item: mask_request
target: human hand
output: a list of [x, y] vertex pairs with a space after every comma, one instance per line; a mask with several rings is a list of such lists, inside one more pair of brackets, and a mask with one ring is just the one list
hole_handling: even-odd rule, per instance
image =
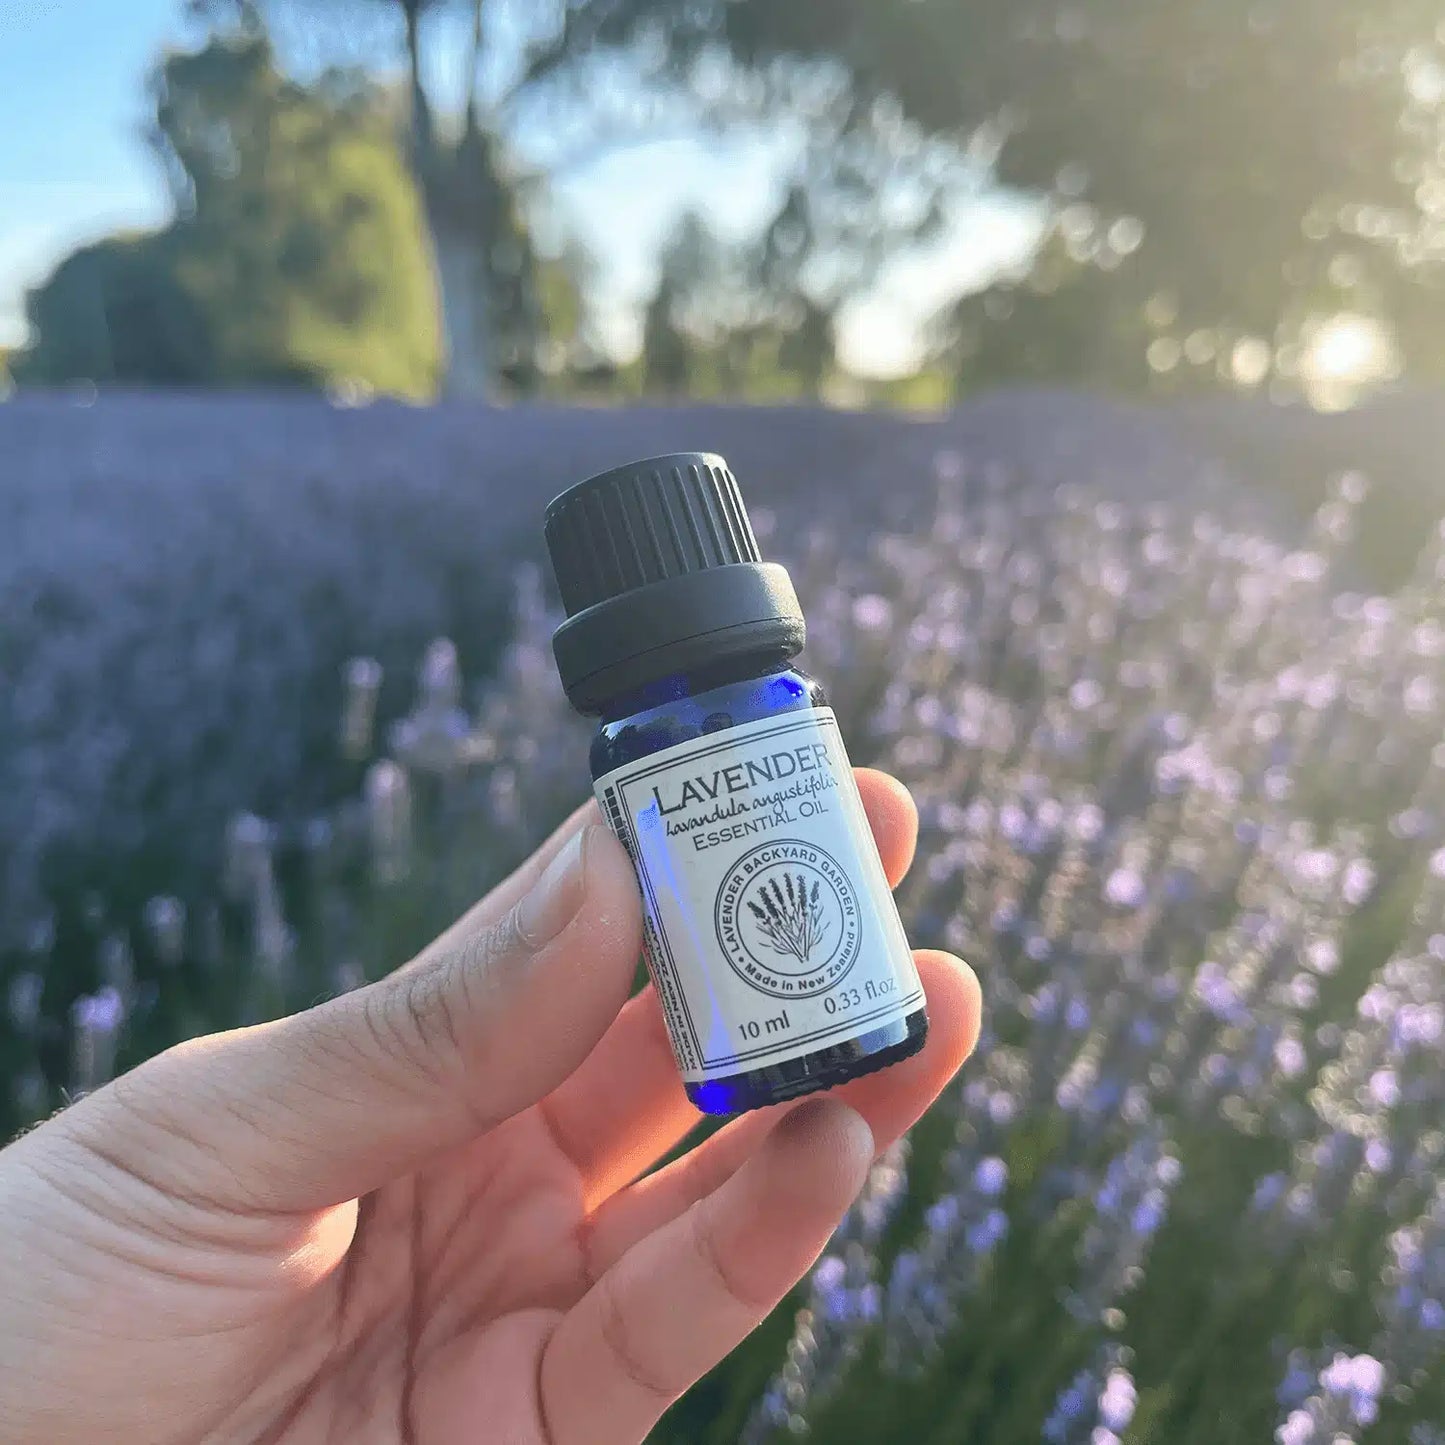
[[[416, 1442], [420, 1445], [628, 1445], [641, 1440], [666, 1406], [756, 1326], [816, 1258], [878, 1151], [909, 1126], [952, 1076], [978, 1035], [979, 989], [967, 967], [938, 953], [918, 955], [932, 1020], [926, 1048], [918, 1056], [824, 1096], [738, 1118], [668, 1167], [640, 1178], [698, 1122], [681, 1086], [652, 990], [626, 1001], [640, 948], [639, 898], [626, 857], [589, 807], [413, 962], [377, 983], [275, 1023], [189, 1041], [140, 1066], [0, 1152], [0, 1438], [7, 1442]], [[858, 783], [890, 878], [897, 883], [915, 848], [917, 816], [901, 784], [864, 770]]]

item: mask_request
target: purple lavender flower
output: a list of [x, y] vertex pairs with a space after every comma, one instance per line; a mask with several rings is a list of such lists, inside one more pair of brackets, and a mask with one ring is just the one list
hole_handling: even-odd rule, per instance
[[[750, 1442], [807, 1429], [859, 1358], [882, 1358], [884, 1377], [917, 1375], [961, 1337], [985, 1357], [1003, 1310], [1030, 1311], [1029, 1339], [1067, 1340], [1067, 1366], [1046, 1349], [1003, 1362], [1049, 1440], [1109, 1445], [1127, 1437], [1148, 1381], [1107, 1341], [1146, 1300], [1171, 1210], [1214, 1207], [1206, 1166], [1186, 1201], [1170, 1139], [1245, 1140], [1239, 1158], [1273, 1158], [1240, 1216], [1214, 1218], [1196, 1266], [1228, 1306], [1235, 1279], [1278, 1278], [1281, 1298], [1319, 1282], [1377, 1311], [1364, 1355], [1322, 1338], [1290, 1358], [1275, 1417], [1251, 1426], [1290, 1445], [1353, 1439], [1407, 1414], [1435, 1366], [1442, 1324], [1436, 1185], [1445, 1157], [1440, 1046], [1445, 1028], [1445, 631], [1436, 618], [1445, 551], [1434, 538], [1417, 577], [1394, 599], [1332, 594], [1331, 576], [1359, 487], [1329, 500], [1312, 537], [1281, 542], [1244, 521], [1095, 495], [1088, 485], [1037, 486], [1017, 470], [930, 443], [924, 463], [944, 482], [926, 525], [853, 543], [824, 517], [799, 528], [780, 502], [775, 532], [809, 605], [812, 652], [858, 750], [903, 774], [920, 798], [920, 863], [899, 894], [910, 927], [971, 956], [986, 983], [987, 1037], [927, 1127], [943, 1151], [913, 1178], [936, 1181], [908, 1212], [904, 1150], [887, 1155], [811, 1277], [787, 1347], [746, 1428]], [[566, 709], [548, 652], [549, 603], [534, 568], [520, 574], [512, 640], [470, 711], [456, 648], [441, 640], [424, 650], [408, 711], [384, 734], [394, 758], [373, 761], [358, 795], [236, 818], [221, 841], [222, 875], [207, 888], [160, 894], [136, 922], [127, 903], [96, 895], [66, 924], [85, 940], [74, 971], [52, 971], [56, 940], [4, 960], [4, 1047], [16, 1055], [6, 1096], [32, 1116], [61, 1089], [103, 1082], [153, 990], [198, 1030], [301, 1005], [395, 965], [381, 945], [393, 915], [446, 923], [585, 793], [586, 726]], [[381, 666], [337, 655], [322, 670], [343, 680], [341, 749], [356, 762], [374, 758]], [[234, 644], [216, 629], [197, 645], [219, 695], [281, 696], [263, 676], [234, 677]], [[414, 605], [415, 584], [390, 588], [378, 617], [411, 616], [418, 640], [453, 622]], [[1337, 1243], [1378, 1240], [1386, 1256], [1377, 1280], [1333, 1269]], [[278, 794], [258, 775], [230, 778], [223, 806]], [[70, 1075], [47, 1079], [39, 1064], [70, 1040]], [[37, 797], [63, 798], [54, 774], [32, 758]], [[1165, 1390], [1155, 1433], [1186, 1438]], [[1075, 1343], [1088, 1352], [1079, 1376], [1058, 1392]], [[353, 633], [393, 661], [381, 626]], [[103, 720], [88, 714], [72, 735], [104, 740]], [[1400, 918], [1396, 934], [1372, 956], [1383, 915]], [[279, 717], [266, 744], [284, 752], [289, 722]], [[47, 916], [38, 896], [15, 919]], [[274, 626], [279, 648], [304, 630]], [[1260, 1337], [1290, 1321], [1259, 1318]]]
[[1059, 1394], [1042, 1426], [1042, 1437], [1047, 1445], [1116, 1445], [1133, 1422], [1138, 1396], [1135, 1380], [1124, 1362], [1126, 1355], [1115, 1346], [1107, 1345], [1099, 1348], [1092, 1359]]

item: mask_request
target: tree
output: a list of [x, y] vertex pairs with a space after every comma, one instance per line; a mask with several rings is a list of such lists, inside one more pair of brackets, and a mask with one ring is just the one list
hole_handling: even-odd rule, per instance
[[765, 230], [751, 268], [754, 282], [772, 312], [773, 323], [780, 334], [777, 363], [780, 370], [797, 378], [805, 394], [818, 397], [835, 360], [834, 320], [842, 302], [862, 278], [836, 266], [828, 279], [811, 276], [809, 264], [818, 249], [815, 231], [817, 223], [817, 200], [802, 183], [794, 182]]
[[565, 390], [603, 380], [612, 365], [597, 326], [592, 304], [597, 288], [597, 262], [591, 251], [577, 237], [567, 236], [550, 252], [539, 249], [535, 266], [537, 310], [542, 334], [536, 348], [536, 382], [543, 390]]
[[[646, 8], [645, 0], [455, 0], [218, 0], [192, 0], [200, 11], [260, 11], [301, 31], [310, 49], [356, 51], [355, 33], [376, 37], [362, 21], [367, 11], [394, 21], [395, 44], [406, 75], [406, 157], [422, 200], [439, 285], [445, 346], [445, 387], [453, 395], [482, 396], [494, 390], [499, 376], [531, 373], [538, 346], [546, 347], [539, 290], [539, 260], [529, 231], [528, 192], [539, 180], [516, 161], [515, 131], [544, 107], [546, 123], [558, 123], [565, 108], [579, 121], [575, 161], [593, 158], [616, 138], [613, 126], [595, 116], [610, 101], [621, 99], [620, 111], [632, 112], [636, 98], [612, 76], [590, 74], [589, 62], [615, 41], [631, 39], [631, 25]], [[467, 19], [460, 91], [450, 96], [441, 93], [428, 60], [434, 20], [446, 9]], [[369, 63], [382, 63], [384, 44], [366, 46]], [[646, 131], [632, 116], [622, 127], [635, 136]]]
[[110, 238], [79, 249], [60, 263], [47, 281], [28, 297], [27, 313], [36, 342], [16, 359], [17, 381], [40, 385], [59, 385], [77, 380], [134, 385], [184, 385], [211, 380], [217, 372], [210, 323], [204, 309], [177, 277], [174, 237], [161, 233]]
[[775, 226], [768, 227], [760, 244], [725, 242], [716, 235], [702, 216], [690, 210], [679, 221], [662, 250], [657, 284], [645, 310], [643, 325], [643, 372], [646, 389], [666, 394], [746, 396], [770, 401], [782, 396], [818, 395], [834, 361], [830, 313], [811, 296], [788, 267], [771, 265]]
[[716, 351], [736, 319], [724, 316], [721, 292], [727, 292], [724, 277], [727, 262], [725, 250], [702, 217], [691, 210], [680, 219], [662, 250], [657, 285], [646, 309], [643, 322], [643, 361], [647, 389], [676, 396], [699, 390], [702, 379], [698, 371], [704, 355]]
[[1117, 255], [1090, 262], [1079, 259], [1058, 227], [1049, 234], [1027, 266], [983, 290], [958, 297], [943, 308], [930, 324], [930, 359], [952, 376], [956, 392], [983, 385], [1042, 384], [1081, 379], [1122, 391], [1143, 391], [1150, 383], [1151, 339], [1149, 318], [1168, 319], [1136, 301], [1137, 279], [1128, 273], [1129, 258]]
[[[835, 162], [806, 179], [810, 202], [842, 176], [907, 167], [911, 183], [927, 177], [920, 134], [976, 163], [935, 169], [936, 196], [989, 168], [998, 182], [1048, 198], [1055, 223], [1073, 211], [1067, 244], [1079, 267], [1094, 267], [1120, 237], [1138, 240], [1138, 255], [1112, 273], [1102, 294], [1117, 298], [1125, 326], [1165, 359], [1179, 351], [1214, 376], [1218, 357], [1267, 349], [1277, 374], [1289, 376], [1309, 325], [1331, 309], [1378, 310], [1401, 337], [1409, 367], [1445, 372], [1445, 149], [1445, 40], [1433, 0], [1193, 0], [1185, 5], [1136, 0], [1063, 3], [1059, 0], [812, 0], [805, 5], [763, 0], [655, 0], [648, 13], [654, 27], [672, 18], [674, 65], [684, 74], [712, 43], [778, 95], [781, 77], [791, 77], [794, 93], [821, 95], [816, 114], [844, 117]], [[855, 242], [838, 226], [819, 232], [813, 251], [853, 250], [887, 225], [889, 192], [853, 187]], [[1135, 320], [1149, 304], [1172, 320], [1145, 338]], [[1080, 299], [1072, 286], [1059, 286], [1039, 316]]]
[[177, 209], [174, 242], [176, 274], [210, 319], [218, 381], [353, 381], [396, 394], [427, 395], [435, 385], [438, 362], [434, 296], [417, 199], [376, 93], [354, 77], [330, 74], [308, 89], [280, 74], [266, 36], [255, 30], [214, 38], [200, 51], [168, 57], [156, 80], [156, 142], [166, 162]]
[[51, 384], [80, 378], [135, 384], [356, 384], [401, 395], [426, 396], [435, 388], [438, 363], [434, 294], [415, 194], [375, 92], [352, 78], [330, 76], [308, 89], [280, 75], [264, 34], [252, 29], [214, 37], [201, 50], [169, 56], [156, 74], [154, 141], [170, 180], [177, 215], [169, 227], [152, 235], [108, 239], [71, 254], [29, 299], [29, 318], [37, 341], [19, 364], [20, 380]]

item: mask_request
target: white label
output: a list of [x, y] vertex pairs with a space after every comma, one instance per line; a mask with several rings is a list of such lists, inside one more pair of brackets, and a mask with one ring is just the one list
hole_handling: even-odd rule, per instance
[[595, 783], [603, 814], [634, 862], [644, 898], [646, 956], [683, 1077], [688, 1083], [735, 1074], [797, 1058], [861, 1035], [914, 1012], [924, 1004], [922, 990], [832, 710], [813, 708], [700, 736], [618, 768]]

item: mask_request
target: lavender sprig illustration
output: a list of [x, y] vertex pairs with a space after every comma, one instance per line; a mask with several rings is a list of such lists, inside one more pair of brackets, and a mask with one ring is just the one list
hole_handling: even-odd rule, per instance
[[805, 964], [827, 932], [820, 900], [820, 885], [815, 879], [810, 886], [804, 874], [793, 875], [785, 873], [781, 883], [775, 877], [758, 890], [759, 901], [748, 900], [748, 907], [757, 921], [760, 930], [774, 951], [792, 957]]

